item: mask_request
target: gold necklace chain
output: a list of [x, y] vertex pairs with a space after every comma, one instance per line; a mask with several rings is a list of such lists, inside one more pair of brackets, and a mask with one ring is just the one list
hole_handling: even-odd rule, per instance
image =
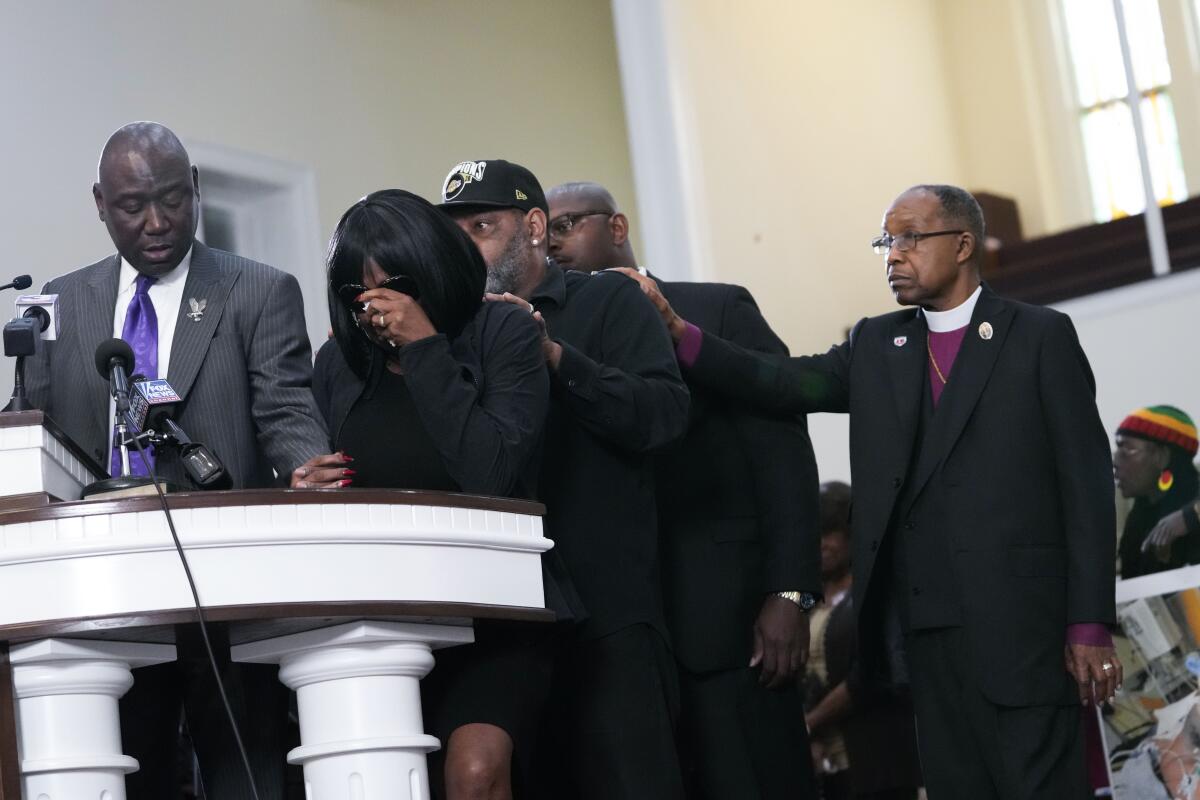
[[931, 347], [929, 338], [927, 336], [927, 350], [932, 364], [938, 377], [941, 381], [943, 385], [947, 385], [947, 379], [940, 369]]

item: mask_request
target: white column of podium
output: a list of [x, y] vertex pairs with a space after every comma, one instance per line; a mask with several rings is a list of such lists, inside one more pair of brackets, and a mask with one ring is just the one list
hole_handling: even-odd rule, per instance
[[424, 733], [418, 682], [434, 667], [432, 648], [473, 642], [473, 630], [467, 626], [362, 621], [235, 646], [231, 653], [234, 661], [280, 664], [280, 680], [297, 693], [302, 745], [289, 753], [288, 762], [303, 765], [307, 800], [429, 800], [426, 754], [440, 747], [437, 739]]
[[175, 660], [175, 646], [117, 642], [62, 639], [48, 639], [15, 646], [10, 650], [24, 796], [28, 800], [126, 800], [124, 775], [138, 769], [138, 761], [122, 753], [117, 700], [133, 686], [132, 668]]

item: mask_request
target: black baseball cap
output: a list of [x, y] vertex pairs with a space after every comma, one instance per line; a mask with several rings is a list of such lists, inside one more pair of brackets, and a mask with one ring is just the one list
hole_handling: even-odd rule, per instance
[[504, 160], [490, 160], [463, 161], [452, 168], [444, 181], [441, 193], [441, 207], [482, 206], [515, 208], [526, 212], [538, 207], [548, 214], [548, 206], [542, 187], [531, 171], [520, 165]]

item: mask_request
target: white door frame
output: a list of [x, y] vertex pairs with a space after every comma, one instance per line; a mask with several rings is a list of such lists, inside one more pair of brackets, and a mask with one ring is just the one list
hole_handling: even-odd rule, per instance
[[[314, 352], [326, 341], [329, 324], [325, 280], [324, 248], [320, 228], [315, 172], [312, 168], [225, 146], [201, 142], [189, 142], [187, 146], [193, 162], [199, 169], [202, 202], [227, 210], [234, 216], [239, 255], [266, 262], [295, 276], [300, 286], [305, 307], [306, 327]], [[214, 179], [206, 192], [206, 174]], [[227, 181], [234, 182], [234, 189], [220, 186]], [[280, 237], [274, 226], [290, 234]]]

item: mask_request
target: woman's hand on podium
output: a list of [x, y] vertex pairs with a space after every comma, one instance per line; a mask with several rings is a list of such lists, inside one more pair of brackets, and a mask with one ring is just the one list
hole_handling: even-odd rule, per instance
[[315, 456], [292, 472], [290, 484], [290, 488], [343, 488], [352, 484], [355, 472], [346, 465], [354, 460], [342, 452]]

